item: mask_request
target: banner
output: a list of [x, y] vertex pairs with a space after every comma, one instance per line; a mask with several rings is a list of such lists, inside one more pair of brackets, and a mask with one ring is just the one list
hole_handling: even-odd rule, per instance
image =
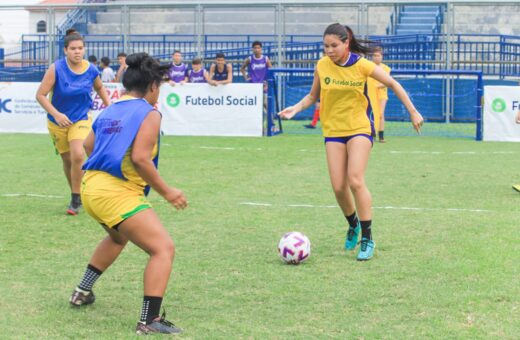
[[263, 84], [232, 84], [213, 86], [206, 84], [187, 84], [172, 86], [168, 84], [162, 84], [159, 100], [159, 111], [163, 114], [162, 127], [164, 134], [169, 135], [225, 136], [262, 136], [263, 128]]
[[[35, 98], [37, 90], [40, 84], [32, 82], [0, 82], [0, 133], [48, 133], [47, 126], [47, 114]], [[109, 95], [110, 101], [116, 101], [122, 94], [124, 89], [121, 83], [106, 83], [104, 85]], [[100, 97], [93, 90], [93, 103], [91, 112], [95, 120], [97, 116], [105, 107]]]
[[[165, 83], [161, 88], [161, 92], [158, 104], [158, 108], [163, 115], [161, 130], [167, 135], [231, 136], [262, 136], [263, 91], [262, 84], [233, 84], [214, 86], [206, 84], [186, 84], [173, 87]], [[19, 82], [2, 82], [0, 86], [0, 132], [17, 133], [48, 133], [46, 113], [35, 98], [39, 83]], [[118, 83], [104, 83], [111, 101], [116, 101], [120, 98], [124, 91], [122, 84]], [[92, 115], [94, 120], [105, 107], [100, 97], [93, 91]]]
[[517, 113], [520, 109], [520, 87], [512, 86], [484, 86], [484, 104], [483, 127], [483, 141], [507, 141], [520, 142], [520, 125], [515, 122]]

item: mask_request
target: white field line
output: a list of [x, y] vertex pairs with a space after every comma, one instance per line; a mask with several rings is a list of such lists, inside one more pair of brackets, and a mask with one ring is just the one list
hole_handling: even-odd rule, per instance
[[[374, 206], [373, 209], [399, 210], [420, 211], [443, 211], [466, 212], [492, 212], [491, 210], [479, 209], [450, 208], [432, 208], [410, 207], [381, 206], [380, 207]], [[338, 205], [322, 205], [300, 204], [296, 204], [278, 205], [270, 203], [252, 202], [240, 202], [239, 205], [254, 206], [271, 207], [275, 207], [306, 208], [338, 208]]]
[[464, 155], [490, 154], [516, 154], [516, 152], [512, 151], [499, 151], [487, 152], [465, 151], [454, 151], [450, 152], [440, 151], [423, 151], [419, 150], [405, 151], [390, 150], [389, 153], [394, 154], [429, 154], [436, 155], [443, 154]]
[[47, 198], [64, 198], [64, 196], [48, 195], [37, 194], [31, 193], [22, 194], [20, 193], [10, 193], [6, 194], [0, 194], [1, 197], [28, 197]]

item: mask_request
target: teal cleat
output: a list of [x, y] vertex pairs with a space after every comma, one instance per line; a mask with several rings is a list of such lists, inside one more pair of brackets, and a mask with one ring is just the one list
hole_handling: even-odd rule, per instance
[[362, 238], [361, 243], [361, 245], [357, 258], [358, 261], [365, 261], [370, 260], [373, 256], [375, 246], [375, 242], [372, 240], [367, 239], [369, 238]]
[[347, 232], [345, 243], [345, 249], [347, 250], [351, 250], [355, 249], [356, 246], [358, 241], [358, 237], [361, 229], [359, 221], [356, 227], [355, 228], [349, 227], [348, 231]]

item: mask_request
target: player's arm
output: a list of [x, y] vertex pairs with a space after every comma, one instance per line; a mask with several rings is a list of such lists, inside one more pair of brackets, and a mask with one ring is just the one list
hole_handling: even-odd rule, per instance
[[382, 69], [377, 66], [369, 76], [373, 78], [392, 90], [403, 104], [406, 108], [409, 113], [414, 129], [419, 133], [424, 121], [422, 116], [417, 110], [411, 101], [405, 90], [403, 88], [398, 82]]
[[304, 110], [315, 103], [319, 98], [321, 86], [320, 85], [319, 76], [316, 69], [314, 72], [314, 77], [311, 89], [309, 93], [301, 100], [296, 104], [292, 106], [286, 108], [282, 111], [278, 113], [282, 118], [286, 119], [290, 119], [300, 112]]
[[266, 57], [266, 63], [268, 68], [272, 68], [273, 67], [269, 57]]
[[111, 103], [107, 92], [101, 80], [98, 75], [95, 80], [94, 83], [94, 89], [103, 101], [103, 103], [107, 106], [109, 106]]
[[55, 85], [55, 66], [53, 63], [46, 72], [38, 89], [36, 93], [36, 99], [46, 112], [48, 112], [55, 120], [57, 124], [61, 127], [65, 127], [69, 126], [73, 124], [66, 115], [58, 111], [52, 104], [48, 97], [48, 95], [53, 89]]
[[218, 82], [213, 80], [209, 77], [209, 74], [204, 68], [203, 75], [206, 81], [209, 85], [215, 86], [219, 83]]
[[134, 165], [137, 172], [145, 182], [149, 185], [166, 200], [178, 209], [184, 209], [187, 205], [186, 199], [182, 191], [176, 188], [169, 186], [161, 177], [152, 160], [152, 153], [160, 132], [161, 116], [159, 112], [154, 110], [149, 113], [142, 123], [133, 143], [131, 155], [131, 160]]
[[233, 79], [233, 68], [231, 64], [226, 64], [227, 72], [227, 79], [221, 82], [223, 84], [228, 84], [232, 83]]
[[86, 139], [85, 139], [83, 144], [87, 157], [89, 157], [92, 153], [95, 141], [95, 136], [93, 130], [91, 130], [89, 134]]
[[[215, 72], [216, 65], [214, 64], [213, 63], [210, 67], [209, 75], [209, 79], [213, 79]], [[218, 83], [217, 81], [216, 83]]]
[[246, 81], [250, 80], [250, 79], [247, 74], [246, 70], [250, 62], [250, 59], [248, 58], [246, 58], [243, 63], [240, 69], [241, 72], [243, 76]]

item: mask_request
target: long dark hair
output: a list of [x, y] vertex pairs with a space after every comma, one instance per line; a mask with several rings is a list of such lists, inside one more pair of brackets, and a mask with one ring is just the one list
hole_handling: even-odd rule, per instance
[[161, 65], [159, 61], [153, 58], [146, 53], [142, 52], [140, 53], [135, 53], [127, 56], [126, 61], [128, 67], [123, 77], [123, 84], [126, 90], [139, 92], [140, 94], [145, 95], [150, 85], [154, 84], [159, 85], [164, 80], [169, 68], [169, 65]]
[[349, 50], [352, 52], [361, 54], [365, 55], [370, 54], [373, 52], [372, 42], [368, 40], [357, 40], [352, 30], [349, 26], [338, 24], [340, 23], [335, 23], [328, 26], [324, 32], [323, 36], [330, 35], [335, 35], [343, 42], [349, 41]]

